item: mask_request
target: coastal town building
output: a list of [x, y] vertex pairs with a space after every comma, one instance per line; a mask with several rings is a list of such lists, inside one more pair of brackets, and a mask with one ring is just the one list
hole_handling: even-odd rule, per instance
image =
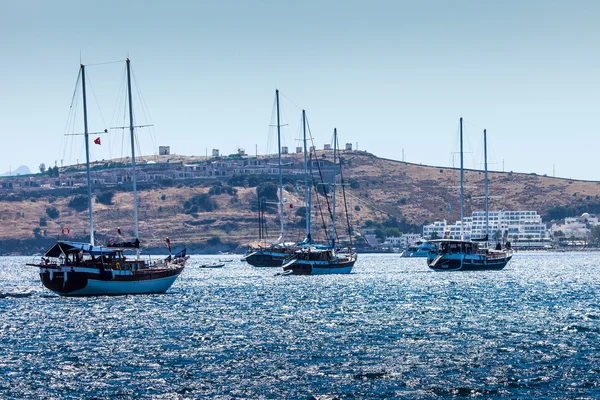
[[[247, 157], [243, 149], [239, 149], [235, 157], [219, 157], [219, 149], [213, 149], [213, 159], [187, 163], [180, 162], [139, 160], [137, 164], [137, 182], [142, 184], [169, 180], [226, 179], [236, 175], [255, 175], [259, 176], [270, 175], [275, 176], [279, 173], [278, 160], [277, 156]], [[5, 177], [0, 180], [0, 189], [34, 188], [45, 187], [77, 187], [86, 185], [85, 165], [80, 164], [62, 168], [59, 177], [39, 174]], [[132, 181], [131, 163], [128, 156], [121, 161], [97, 162], [93, 164], [91, 174], [93, 186], [110, 186], [127, 184]], [[301, 177], [304, 173], [304, 166], [302, 157], [286, 156], [281, 162], [284, 176]], [[319, 171], [324, 180], [332, 180], [333, 170], [332, 158], [319, 158], [310, 162], [314, 171]]]
[[459, 239], [468, 240], [482, 238], [488, 235], [490, 241], [500, 242], [510, 240], [513, 247], [534, 248], [543, 248], [549, 246], [551, 241], [549, 233], [539, 214], [535, 211], [490, 211], [487, 224], [484, 211], [474, 211], [471, 217], [465, 217], [461, 235], [461, 220], [452, 225], [445, 221], [437, 221], [423, 227], [423, 235], [424, 239], [441, 238]]
[[423, 237], [419, 234], [410, 233], [406, 233], [399, 236], [387, 237], [382, 245], [396, 249], [406, 249], [410, 246], [412, 246], [419, 242], [423, 242]]
[[585, 242], [591, 237], [591, 228], [600, 224], [599, 221], [599, 217], [585, 213], [579, 217], [568, 217], [564, 219], [564, 223], [553, 223], [550, 229], [550, 233], [559, 241], [570, 242]]
[[445, 236], [447, 222], [445, 219], [441, 221], [436, 221], [430, 224], [423, 226], [423, 238], [428, 239], [444, 238]]

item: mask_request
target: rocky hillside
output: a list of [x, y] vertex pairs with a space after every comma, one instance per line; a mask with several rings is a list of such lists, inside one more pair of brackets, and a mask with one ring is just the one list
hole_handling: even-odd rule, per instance
[[[139, 191], [141, 240], [146, 248], [164, 249], [164, 238], [168, 236], [176, 246], [185, 244], [191, 251], [204, 252], [235, 249], [258, 239], [256, 189], [245, 180], [177, 180], [173, 186], [147, 186]], [[393, 217], [407, 230], [411, 223], [414, 230], [424, 223], [444, 219], [455, 222], [459, 217], [459, 172], [455, 169], [419, 165], [378, 158], [366, 152], [347, 152], [342, 155], [343, 175], [351, 223], [356, 228], [369, 220], [380, 222]], [[24, 253], [41, 251], [68, 226], [70, 238], [84, 240], [88, 232], [88, 209], [73, 207], [73, 197], [85, 195], [85, 190], [38, 188], [34, 190], [0, 189], [0, 253]], [[490, 210], [535, 210], [544, 216], [561, 206], [568, 207], [575, 212], [584, 211], [597, 212], [600, 202], [600, 183], [547, 177], [532, 174], [494, 172], [489, 174]], [[115, 191], [111, 201], [94, 202], [95, 229], [98, 242], [104, 242], [115, 235], [119, 226], [125, 238], [133, 237], [132, 192], [101, 188], [94, 193], [96, 201], [106, 191]], [[302, 239], [304, 230], [303, 190], [288, 178], [284, 195], [286, 199], [286, 229], [290, 240]], [[483, 208], [484, 172], [468, 170], [465, 174], [466, 215]], [[276, 212], [266, 213], [268, 238], [274, 239], [278, 236], [279, 224]], [[326, 217], [319, 214], [319, 204], [313, 210], [313, 229], [317, 237], [324, 237], [321, 227]], [[204, 204], [194, 208], [196, 201], [210, 202], [212, 211], [203, 211]], [[343, 209], [343, 196], [338, 194], [338, 210]], [[320, 208], [326, 210], [324, 199], [320, 197]], [[331, 155], [320, 153], [319, 158]]]

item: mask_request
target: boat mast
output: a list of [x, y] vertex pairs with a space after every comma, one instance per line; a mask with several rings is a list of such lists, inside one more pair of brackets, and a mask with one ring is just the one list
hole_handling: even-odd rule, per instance
[[[308, 216], [308, 223], [309, 229], [311, 225], [312, 205], [312, 188], [314, 184], [313, 177], [313, 170], [312, 165], [313, 155], [311, 151], [309, 158], [309, 174], [310, 180], [309, 184], [310, 184], [308, 191], [308, 205], [307, 207], [309, 210], [307, 214]], [[312, 242], [312, 237], [311, 240]]]
[[90, 245], [94, 246], [94, 230], [92, 208], [92, 199], [90, 162], [89, 155], [89, 138], [87, 116], [86, 88], [85, 83], [85, 66], [81, 64], [82, 89], [83, 95], [83, 106], [84, 128], [85, 147], [86, 153], [86, 171], [87, 175], [88, 195], [89, 224], [90, 234]]
[[[484, 134], [484, 176], [485, 184], [484, 182], [485, 190], [485, 209], [486, 229], [485, 234], [488, 235], [489, 229], [489, 206], [488, 177], [487, 154], [487, 139], [486, 128], [483, 132]], [[489, 240], [489, 236], [487, 239]]]
[[280, 227], [280, 242], [283, 243], [284, 241], [284, 230], [283, 207], [283, 180], [282, 173], [281, 150], [280, 116], [279, 99], [279, 92], [276, 88], [276, 97], [277, 119], [277, 124], [278, 146], [278, 154], [279, 176], [279, 205]]
[[305, 110], [302, 110], [303, 132], [304, 158], [305, 189], [306, 211], [306, 230], [307, 234], [306, 238], [306, 242], [309, 243], [311, 242], [311, 233], [310, 229], [311, 227], [310, 223], [311, 209], [310, 192], [308, 171], [307, 156], [307, 151], [306, 128], [306, 115]]
[[334, 146], [333, 169], [333, 203], [332, 208], [333, 212], [332, 217], [332, 246], [335, 247], [336, 227], [335, 223], [336, 215], [336, 195], [337, 173], [336, 169], [337, 155], [337, 128], [334, 128]]
[[133, 192], [134, 209], [135, 229], [135, 238], [139, 240], [139, 232], [138, 209], [136, 175], [135, 148], [134, 133], [132, 100], [131, 79], [130, 62], [129, 58], [126, 59], [127, 71], [128, 97], [129, 107], [129, 114], [131, 146], [132, 162], [132, 170]]
[[461, 116], [460, 121], [460, 210], [461, 218], [460, 239], [464, 241], [464, 176], [463, 153], [463, 119]]

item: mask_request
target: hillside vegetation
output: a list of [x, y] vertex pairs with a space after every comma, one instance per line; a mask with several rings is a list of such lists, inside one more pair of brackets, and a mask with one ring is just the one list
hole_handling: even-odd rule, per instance
[[[164, 249], [164, 238], [169, 237], [174, 245], [186, 245], [191, 251], [204, 252], [236, 249], [258, 239], [257, 182], [238, 179], [175, 181], [173, 186], [143, 187], [138, 193], [139, 201], [140, 237], [145, 248]], [[357, 227], [364, 226], [367, 221], [381, 222], [393, 220], [406, 231], [410, 229], [420, 232], [419, 226], [432, 221], [444, 219], [452, 222], [459, 219], [458, 169], [425, 166], [378, 158], [366, 152], [347, 152], [342, 155], [343, 171], [347, 203], [355, 238], [359, 240]], [[39, 189], [35, 191], [0, 189], [0, 253], [41, 251], [68, 226], [72, 240], [85, 240], [88, 233], [88, 208], [77, 204], [86, 193], [83, 189]], [[600, 183], [548, 177], [531, 174], [490, 172], [489, 181], [491, 210], [534, 210], [547, 217], [563, 217], [565, 213], [600, 212]], [[132, 196], [131, 192], [104, 187], [95, 189], [93, 208], [97, 241], [104, 244], [120, 228], [125, 239], [134, 237]], [[303, 187], [287, 178], [284, 192], [287, 240], [303, 239], [305, 225]], [[484, 172], [468, 170], [465, 174], [466, 215], [483, 208]], [[329, 224], [324, 199], [319, 197], [324, 216], [320, 215], [318, 203], [313, 208], [313, 235], [324, 240], [323, 223]], [[269, 239], [278, 238], [279, 224], [276, 207], [269, 207], [266, 216]], [[337, 209], [343, 211], [344, 197], [339, 191]], [[344, 226], [345, 218], [340, 212], [338, 216], [339, 226]], [[338, 233], [345, 236], [343, 227]]]

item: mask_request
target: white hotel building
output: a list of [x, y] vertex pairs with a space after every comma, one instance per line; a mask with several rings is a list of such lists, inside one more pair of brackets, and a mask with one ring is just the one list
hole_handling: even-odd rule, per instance
[[[501, 241], [510, 240], [514, 247], [544, 247], [550, 244], [550, 239], [545, 225], [542, 221], [541, 216], [535, 211], [494, 211], [489, 213], [489, 237], [492, 242], [496, 240]], [[457, 239], [461, 239], [461, 224], [458, 220], [454, 225], [450, 225], [445, 221], [437, 221], [432, 224], [423, 226], [423, 237], [430, 240], [432, 237]], [[464, 218], [463, 239], [468, 241], [472, 238], [483, 238], [486, 234], [486, 220], [484, 211], [474, 211], [471, 217]]]

